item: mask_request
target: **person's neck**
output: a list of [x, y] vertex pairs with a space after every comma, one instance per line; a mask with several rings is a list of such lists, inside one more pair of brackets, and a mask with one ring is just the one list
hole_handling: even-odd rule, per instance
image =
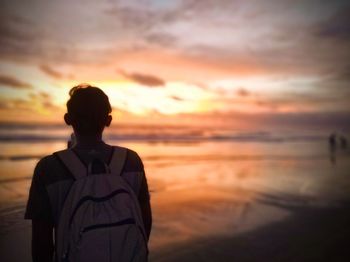
[[75, 133], [76, 141], [75, 147], [80, 148], [93, 148], [104, 145], [105, 144], [102, 139], [102, 134], [94, 135], [80, 135]]

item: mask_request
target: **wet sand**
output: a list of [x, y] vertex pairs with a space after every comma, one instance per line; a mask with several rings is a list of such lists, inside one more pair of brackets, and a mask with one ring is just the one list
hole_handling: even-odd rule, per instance
[[[331, 166], [327, 155], [312, 154], [300, 156], [291, 151], [281, 152], [284, 145], [274, 145], [246, 144], [243, 149], [241, 145], [229, 144], [213, 144], [188, 146], [160, 145], [142, 145], [129, 146], [142, 154], [150, 187], [154, 222], [150, 242], [150, 261], [350, 261], [349, 252], [347, 248], [350, 226], [350, 164], [348, 155], [338, 159], [336, 166]], [[0, 253], [1, 261], [30, 261], [30, 221], [23, 221], [23, 215], [30, 179], [3, 180], [0, 184]], [[238, 154], [232, 155], [232, 148], [242, 148]], [[287, 151], [294, 148], [290, 145], [285, 145]], [[32, 170], [28, 163], [26, 170]], [[17, 174], [25, 177], [29, 175]]]
[[[22, 224], [20, 225], [12, 226], [10, 230], [1, 233], [0, 240], [0, 249], [1, 261], [12, 262], [27, 262], [31, 261], [31, 246], [30, 242], [31, 234], [30, 221], [25, 221], [24, 222], [22, 218]], [[20, 213], [23, 215], [23, 212]]]
[[[189, 192], [180, 191], [175, 193], [184, 196], [175, 202], [166, 203], [167, 199], [160, 194], [153, 197], [154, 225], [150, 243], [150, 261], [350, 261], [350, 250], [348, 246], [348, 238], [350, 234], [350, 202], [343, 202], [318, 204], [299, 199], [293, 199], [285, 196], [259, 195], [253, 203], [245, 201], [254, 193], [240, 192], [240, 197], [234, 198], [226, 193], [217, 194], [213, 191], [211, 196], [201, 197], [207, 190], [193, 190]], [[23, 213], [23, 206], [18, 206], [2, 218], [2, 224], [8, 219], [7, 230], [1, 232], [0, 245], [1, 261], [30, 261], [30, 222], [21, 220]], [[200, 203], [193, 201], [198, 198], [202, 199]], [[14, 224], [10, 221], [21, 221], [21, 223]]]
[[350, 261], [350, 254], [349, 243], [350, 229], [349, 225], [350, 217], [350, 203], [341, 207], [335, 208], [293, 208], [291, 216], [284, 220], [269, 224], [238, 235], [208, 237], [186, 242], [154, 251], [151, 255], [152, 261], [345, 261]]

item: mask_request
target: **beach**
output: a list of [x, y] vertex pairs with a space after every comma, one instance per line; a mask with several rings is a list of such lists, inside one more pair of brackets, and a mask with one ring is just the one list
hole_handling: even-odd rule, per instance
[[[350, 255], [346, 247], [349, 234], [350, 208], [350, 157], [348, 151], [339, 151], [336, 155], [336, 162], [330, 157], [327, 140], [317, 136], [314, 140], [309, 137], [281, 139], [267, 137], [241, 135], [239, 139], [173, 139], [154, 139], [150, 141], [132, 138], [118, 141], [112, 136], [108, 142], [128, 147], [138, 152], [143, 160], [150, 190], [153, 215], [153, 226], [150, 242], [150, 261], [349, 261]], [[48, 141], [31, 141], [23, 143], [16, 141], [2, 141], [1, 172], [0, 192], [1, 196], [1, 228], [1, 253], [2, 261], [30, 261], [30, 221], [22, 220], [33, 168], [41, 156], [65, 147], [65, 141], [47, 139]]]
[[[100, 254], [123, 259], [125, 254], [140, 257], [130, 243], [141, 245], [149, 232], [149, 209], [145, 178], [133, 179], [145, 169], [149, 191], [153, 222], [148, 243], [150, 262], [183, 262], [192, 261], [215, 262], [277, 262], [350, 261], [350, 73], [350, 1], [297, 1], [285, 0], [247, 1], [153, 0], [83, 1], [5, 0], [1, 2], [0, 17], [0, 262], [31, 262], [31, 221], [24, 219], [34, 169], [40, 178], [36, 179], [27, 217], [47, 219], [50, 214], [62, 233], [52, 236], [57, 242], [57, 256], [69, 257], [88, 256], [85, 247], [101, 259]], [[46, 159], [35, 169], [40, 159], [77, 144], [78, 158], [86, 159], [87, 174], [114, 173], [120, 170], [121, 160], [110, 167], [101, 160], [107, 161], [109, 147], [100, 142], [101, 135], [103, 141], [111, 145], [126, 147], [138, 153], [143, 164], [133, 152], [127, 151], [124, 177], [136, 194], [120, 179], [107, 183], [94, 176], [77, 182], [69, 174], [83, 166], [71, 159]], [[140, 202], [141, 210], [137, 210], [127, 195]], [[110, 159], [124, 159], [124, 155], [114, 155], [112, 149]], [[48, 232], [39, 225], [39, 237]], [[34, 248], [35, 254], [41, 255], [42, 248]], [[139, 213], [143, 214], [144, 231]], [[74, 165], [65, 168], [64, 162]]]

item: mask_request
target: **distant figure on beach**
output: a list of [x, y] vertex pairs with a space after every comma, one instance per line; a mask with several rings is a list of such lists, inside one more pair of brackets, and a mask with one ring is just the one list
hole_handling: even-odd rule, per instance
[[342, 136], [339, 137], [340, 143], [340, 148], [344, 150], [346, 150], [348, 145], [348, 143], [346, 137], [342, 135]]
[[67, 103], [67, 112], [64, 116], [65, 123], [73, 128], [74, 135], [68, 149], [56, 152], [41, 159], [35, 167], [26, 210], [25, 219], [32, 219], [32, 257], [34, 262], [65, 261], [75, 262], [80, 261], [112, 262], [117, 261], [147, 261], [148, 253], [148, 240], [151, 232], [152, 218], [148, 186], [142, 162], [137, 153], [127, 148], [106, 144], [102, 139], [104, 128], [109, 126], [112, 120], [111, 113], [112, 109], [107, 96], [101, 89], [88, 85], [79, 85], [69, 90], [70, 98]]
[[336, 135], [337, 134], [333, 133], [329, 136], [328, 141], [329, 141], [329, 145], [330, 159], [330, 160], [333, 166], [334, 165], [336, 164], [336, 148], [337, 146]]
[[333, 133], [329, 136], [329, 145], [331, 149], [335, 149], [336, 147], [336, 135], [337, 134]]

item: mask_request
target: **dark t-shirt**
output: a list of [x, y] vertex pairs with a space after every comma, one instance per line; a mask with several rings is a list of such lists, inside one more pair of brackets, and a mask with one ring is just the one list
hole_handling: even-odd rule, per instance
[[[25, 219], [29, 219], [44, 220], [50, 222], [53, 226], [57, 225], [63, 206], [66, 197], [74, 181], [74, 177], [57, 156], [53, 154], [41, 159], [36, 166], [34, 173], [30, 190], [29, 197], [25, 214]], [[136, 152], [128, 149], [127, 155], [121, 175], [131, 187], [134, 191], [140, 203], [144, 203], [144, 201], [149, 201], [149, 192], [142, 162]], [[78, 156], [82, 162], [86, 165], [94, 159], [100, 159], [106, 163], [109, 163], [113, 152], [113, 147], [104, 144], [104, 146], [95, 149], [87, 148], [74, 148], [73, 150]]]

